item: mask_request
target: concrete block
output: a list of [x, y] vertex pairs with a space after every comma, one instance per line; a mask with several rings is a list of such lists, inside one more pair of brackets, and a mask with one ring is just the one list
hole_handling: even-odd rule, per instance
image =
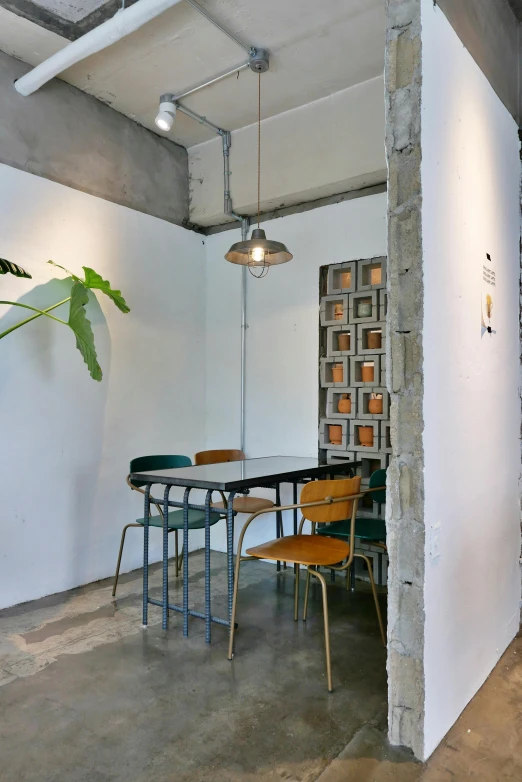
[[381, 387], [386, 388], [387, 388], [387, 381], [386, 360], [386, 356], [382, 354], [381, 358], [380, 377], [381, 383]]
[[[362, 324], [357, 325], [357, 348], [355, 352], [359, 355], [365, 355], [386, 354], [386, 321], [378, 321], [374, 323]], [[367, 335], [371, 332], [381, 332], [381, 348], [370, 348], [368, 345], [369, 340]]]
[[392, 453], [391, 438], [391, 426], [389, 421], [382, 421], [380, 431], [380, 451], [383, 453], [390, 454]]
[[[357, 351], [357, 327], [354, 325], [336, 325], [327, 328], [327, 356], [332, 357], [354, 355]], [[343, 351], [339, 350], [338, 338], [340, 333], [345, 334], [349, 334], [350, 338], [350, 345], [349, 349]]]
[[[329, 387], [327, 393], [326, 412], [327, 418], [334, 418], [347, 419], [357, 417], [357, 390], [351, 387], [340, 388], [334, 387], [336, 388]], [[350, 413], [338, 413], [338, 403], [343, 394], [347, 394], [351, 401], [351, 409]]]
[[372, 259], [360, 260], [357, 265], [357, 291], [386, 289], [386, 269], [387, 271], [386, 257], [377, 257]]
[[[348, 420], [333, 419], [327, 418], [320, 419], [319, 430], [319, 446], [325, 450], [338, 451], [346, 451], [349, 437], [348, 426]], [[342, 426], [342, 441], [340, 445], [335, 444], [330, 441], [329, 426], [331, 425]]]
[[[389, 420], [389, 396], [386, 388], [377, 388], [367, 389], [363, 387], [359, 387], [357, 390], [357, 417], [366, 419]], [[368, 406], [373, 394], [378, 394], [382, 396], [383, 406], [383, 412], [381, 413], [373, 414], [368, 411]]]
[[[363, 323], [376, 322], [379, 320], [378, 309], [378, 294], [381, 292], [377, 290], [368, 290], [370, 291], [355, 292], [348, 295], [349, 301], [349, 310], [348, 323]], [[359, 306], [362, 302], [371, 304], [371, 315], [367, 316], [359, 316]]]
[[[340, 294], [336, 295], [326, 296], [321, 299], [320, 310], [320, 322], [322, 326], [331, 326], [344, 324], [348, 324], [348, 294]], [[342, 306], [342, 314], [339, 312]]]
[[[372, 570], [375, 583], [381, 586], [387, 586], [388, 556], [385, 551], [376, 547], [368, 547], [362, 548], [363, 543], [357, 543], [356, 550], [368, 557], [372, 566]], [[361, 558], [357, 557], [354, 559], [355, 565], [355, 575], [356, 579], [368, 582], [370, 581], [367, 569], [366, 564]]]
[[378, 315], [380, 321], [386, 321], [387, 317], [387, 313], [388, 295], [386, 290], [381, 289], [378, 293], [379, 293], [379, 317]]
[[328, 295], [353, 292], [356, 288], [357, 277], [356, 268], [356, 262], [353, 261], [340, 264], [333, 264], [328, 267], [327, 286], [327, 291]]
[[[321, 387], [326, 388], [334, 387], [343, 388], [347, 387], [349, 384], [349, 372], [348, 357], [342, 356], [339, 358], [324, 358], [320, 360], [320, 371]], [[332, 367], [335, 365], [342, 365], [343, 371], [343, 379], [338, 382], [334, 382], [333, 378]]]
[[[379, 354], [370, 356], [354, 356], [350, 357], [350, 385], [354, 387], [364, 387], [368, 389], [378, 388], [382, 388], [381, 379], [381, 359]], [[368, 366], [373, 365], [373, 381], [366, 382], [362, 380], [362, 371], [363, 365]]]
[[[360, 419], [351, 419], [349, 422], [350, 426], [348, 450], [353, 450], [360, 453], [369, 453], [378, 452], [380, 443], [379, 436], [379, 421]], [[359, 437], [359, 427], [371, 427], [373, 430], [373, 444], [369, 446], [362, 446]]]
[[327, 450], [326, 455], [327, 464], [328, 463], [336, 464], [346, 462], [352, 462], [356, 460], [356, 453], [346, 451], [346, 452]]
[[356, 453], [356, 461], [362, 461], [361, 472], [362, 481], [368, 483], [370, 477], [377, 469], [386, 469], [389, 461], [389, 454], [380, 452], [370, 453], [358, 451]]

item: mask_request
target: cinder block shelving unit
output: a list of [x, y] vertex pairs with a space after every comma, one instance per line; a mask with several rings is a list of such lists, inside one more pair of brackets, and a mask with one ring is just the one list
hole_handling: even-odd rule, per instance
[[[363, 486], [367, 486], [371, 475], [374, 471], [388, 466], [390, 450], [389, 443], [389, 396], [386, 387], [386, 321], [387, 303], [386, 282], [387, 266], [385, 256], [327, 265], [321, 268], [320, 291], [319, 456], [333, 463], [341, 460], [362, 462], [361, 474]], [[385, 509], [368, 498], [360, 508], [360, 514], [383, 518]], [[379, 583], [386, 584], [387, 559], [383, 562], [381, 558], [373, 573]], [[382, 549], [360, 545], [376, 561]], [[358, 577], [365, 578], [365, 573], [359, 572]]]

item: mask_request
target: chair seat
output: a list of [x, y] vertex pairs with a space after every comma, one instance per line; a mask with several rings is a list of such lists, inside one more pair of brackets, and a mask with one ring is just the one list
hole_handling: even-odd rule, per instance
[[[274, 507], [274, 502], [268, 499], [245, 496], [240, 496], [233, 499], [233, 511], [240, 513], [246, 513], [251, 514], [263, 510]], [[222, 501], [217, 503], [212, 503], [212, 508], [224, 510], [225, 506]]]
[[306, 565], [333, 565], [340, 562], [350, 555], [350, 546], [343, 541], [329, 537], [313, 535], [294, 535], [273, 540], [251, 548], [246, 551], [247, 555], [262, 559], [268, 559]]
[[[200, 529], [205, 527], [205, 515], [203, 511], [192, 509], [188, 509], [189, 523], [189, 529]], [[168, 525], [169, 529], [174, 529], [183, 530], [183, 510], [180, 509], [169, 512], [168, 517]], [[163, 527], [163, 521], [160, 515], [154, 515], [149, 518], [149, 526], [159, 527]], [[223, 518], [219, 513], [210, 512], [210, 524], [212, 525]], [[145, 522], [144, 517], [135, 521], [143, 526]]]
[[[355, 524], [355, 537], [365, 540], [380, 542], [386, 542], [386, 525], [384, 519], [357, 517]], [[330, 523], [317, 528], [317, 534], [324, 535], [344, 539], [349, 539], [350, 535], [350, 520], [336, 522]]]

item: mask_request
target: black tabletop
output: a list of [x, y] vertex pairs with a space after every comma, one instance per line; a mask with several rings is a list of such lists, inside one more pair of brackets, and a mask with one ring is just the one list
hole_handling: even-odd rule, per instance
[[359, 466], [360, 462], [328, 464], [322, 463], [317, 458], [274, 456], [240, 461], [136, 473], [130, 475], [131, 481], [205, 489], [213, 489], [228, 492], [233, 490], [257, 487], [271, 483], [300, 481], [300, 479], [321, 477], [327, 474], [332, 475], [346, 473], [349, 469]]

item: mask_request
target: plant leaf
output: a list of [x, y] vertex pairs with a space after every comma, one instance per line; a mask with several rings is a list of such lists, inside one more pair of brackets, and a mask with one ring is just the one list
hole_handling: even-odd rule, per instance
[[53, 265], [61, 269], [67, 273], [76, 282], [82, 282], [79, 277], [78, 277], [69, 270], [66, 268], [58, 264], [51, 260], [49, 260], [48, 263]]
[[68, 324], [75, 334], [76, 338], [76, 345], [82, 355], [91, 375], [92, 378], [98, 381], [102, 380], [102, 371], [98, 363], [93, 334], [90, 322], [86, 316], [85, 305], [88, 301], [88, 292], [83, 283], [79, 281], [74, 283], [71, 293], [71, 298], [69, 318]]
[[104, 280], [96, 271], [89, 267], [83, 267], [85, 274], [85, 279], [83, 283], [87, 288], [99, 290], [103, 292], [112, 299], [116, 306], [124, 313], [128, 313], [130, 310], [123, 297], [120, 290], [112, 289], [109, 281]]
[[28, 278], [31, 279], [32, 277], [28, 272], [21, 267], [5, 259], [0, 258], [0, 274], [5, 274], [10, 273], [18, 277]]

